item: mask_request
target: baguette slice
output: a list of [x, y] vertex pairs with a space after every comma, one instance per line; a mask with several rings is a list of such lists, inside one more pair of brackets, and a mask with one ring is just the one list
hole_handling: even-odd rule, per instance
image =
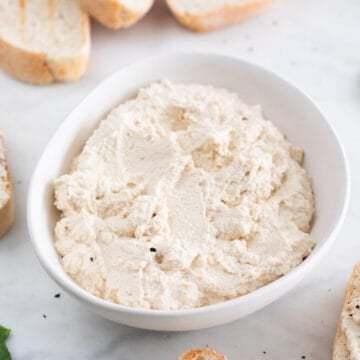
[[344, 304], [335, 339], [333, 353], [333, 360], [341, 360], [360, 359], [360, 280], [360, 262], [358, 262], [354, 268], [346, 290]]
[[6, 157], [2, 133], [0, 133], [0, 237], [4, 235], [10, 227], [12, 225], [14, 216], [13, 196], [11, 180], [7, 162]]
[[346, 342], [346, 338], [344, 334], [341, 330], [340, 324], [339, 326], [336, 336], [333, 353], [333, 360], [350, 360], [350, 354], [347, 348]]
[[213, 0], [205, 1], [183, 0], [166, 0], [171, 11], [181, 24], [194, 31], [201, 32], [211, 31], [220, 28], [233, 24], [246, 18], [252, 15], [268, 4], [272, 2], [272, 0]]
[[99, 22], [105, 26], [112, 29], [126, 28], [132, 25], [138, 21], [149, 11], [155, 0], [79, 0], [82, 7], [86, 11]]
[[206, 349], [193, 349], [181, 355], [178, 359], [179, 360], [227, 360], [227, 357], [218, 353], [215, 351], [209, 348], [204, 348]]
[[0, 0], [0, 67], [17, 79], [34, 84], [47, 84], [57, 81], [69, 81], [78, 79], [85, 71], [87, 66], [90, 48], [89, 16], [82, 10], [76, 0]]

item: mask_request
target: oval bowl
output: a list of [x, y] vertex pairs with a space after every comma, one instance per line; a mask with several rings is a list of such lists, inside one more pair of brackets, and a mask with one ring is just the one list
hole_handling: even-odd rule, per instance
[[[296, 286], [324, 256], [333, 242], [345, 215], [349, 197], [349, 179], [347, 162], [342, 148], [334, 131], [326, 119], [310, 99], [282, 78], [258, 66], [239, 59], [220, 55], [199, 53], [178, 53], [159, 56], [125, 67], [105, 80], [80, 103], [65, 120], [50, 141], [40, 159], [33, 175], [29, 190], [27, 214], [29, 230], [33, 245], [43, 267], [54, 280], [67, 292], [89, 309], [106, 318], [119, 323], [140, 328], [167, 331], [178, 331], [199, 329], [227, 323], [259, 310], [282, 296]], [[316, 239], [317, 243], [311, 255], [301, 264], [289, 273], [275, 281], [255, 291], [235, 299], [213, 305], [189, 310], [169, 311], [149, 310], [132, 308], [112, 303], [96, 297], [79, 287], [64, 271], [54, 247], [54, 228], [59, 215], [54, 206], [53, 181], [68, 169], [71, 161], [81, 150], [87, 138], [111, 109], [136, 93], [138, 89], [152, 82], [167, 79], [176, 82], [208, 84], [225, 88], [237, 92], [247, 104], [261, 104], [266, 118], [270, 119], [286, 136], [290, 141], [302, 147], [305, 151], [305, 167], [312, 177], [316, 204], [316, 214], [311, 234]]]

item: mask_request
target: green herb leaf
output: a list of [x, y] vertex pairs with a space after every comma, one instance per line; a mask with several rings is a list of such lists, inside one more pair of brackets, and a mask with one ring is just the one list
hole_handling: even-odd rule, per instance
[[0, 360], [11, 360], [11, 356], [9, 352], [5, 343], [5, 342], [8, 338], [10, 334], [11, 330], [4, 327], [0, 325]]
[[[0, 340], [6, 341], [9, 336], [11, 331], [11, 330], [4, 327], [0, 325]], [[1, 356], [0, 358], [1, 360]]]
[[0, 359], [3, 360], [11, 360], [11, 356], [5, 344], [4, 340], [0, 340]]

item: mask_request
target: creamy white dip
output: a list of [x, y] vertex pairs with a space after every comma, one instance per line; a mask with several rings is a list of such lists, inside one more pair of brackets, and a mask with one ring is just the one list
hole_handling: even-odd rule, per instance
[[99, 297], [128, 306], [162, 310], [195, 308], [228, 300], [250, 292], [288, 273], [309, 255], [315, 242], [308, 234], [314, 211], [314, 201], [310, 179], [302, 165], [303, 153], [301, 149], [289, 143], [271, 122], [264, 119], [260, 107], [246, 105], [237, 94], [210, 86], [175, 84], [160, 81], [140, 90], [137, 96], [114, 109], [92, 134], [81, 153], [73, 162], [69, 173], [55, 180], [55, 205], [63, 214], [56, 226], [56, 249], [61, 256], [64, 269], [82, 288]]

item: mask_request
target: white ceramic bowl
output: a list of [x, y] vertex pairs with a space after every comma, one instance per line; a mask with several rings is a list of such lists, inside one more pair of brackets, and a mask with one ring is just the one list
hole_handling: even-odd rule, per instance
[[[122, 69], [100, 84], [65, 120], [47, 146], [35, 170], [29, 190], [28, 203], [28, 224], [33, 244], [41, 263], [50, 276], [66, 291], [91, 310], [104, 317], [119, 323], [146, 329], [173, 331], [199, 329], [226, 323], [247, 315], [266, 306], [295, 287], [299, 282], [325, 254], [333, 242], [345, 215], [349, 194], [349, 179], [347, 165], [343, 150], [332, 128], [318, 109], [305, 95], [284, 80], [260, 67], [235, 58], [209, 54], [192, 54], [167, 55], [152, 58]], [[248, 104], [261, 104], [266, 117], [274, 122], [290, 141], [303, 147], [306, 155], [305, 166], [313, 178], [313, 184], [316, 201], [316, 215], [311, 234], [316, 240], [317, 244], [311, 255], [302, 264], [285, 276], [247, 295], [225, 302], [197, 309], [177, 311], [163, 311], [136, 309], [108, 302], [94, 296], [80, 288], [64, 271], [54, 248], [54, 227], [59, 215], [53, 205], [53, 180], [68, 169], [70, 162], [81, 150], [84, 143], [98, 123], [116, 105], [135, 94], [139, 88], [161, 79], [167, 79], [177, 82], [192, 82], [224, 87], [237, 92]]]

